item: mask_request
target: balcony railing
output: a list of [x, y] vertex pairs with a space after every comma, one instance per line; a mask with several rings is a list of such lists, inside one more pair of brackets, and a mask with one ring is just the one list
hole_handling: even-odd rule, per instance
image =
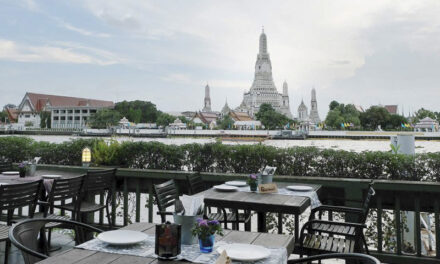
[[[374, 187], [377, 193], [371, 203], [372, 213], [375, 217], [369, 217], [369, 224], [373, 226], [376, 234], [368, 239], [378, 244], [371, 253], [386, 263], [438, 263], [440, 259], [440, 243], [435, 243], [433, 250], [434, 256], [422, 255], [422, 245], [420, 213], [427, 213], [434, 216], [434, 224], [433, 237], [435, 242], [440, 241], [440, 222], [439, 218], [440, 206], [440, 183], [399, 181], [375, 180]], [[186, 182], [186, 176], [197, 172], [125, 169], [117, 169], [117, 182], [114, 187], [120, 193], [119, 200], [112, 200], [113, 209], [120, 200], [118, 210], [112, 210], [113, 215], [117, 220], [117, 224], [126, 225], [132, 222], [139, 222], [143, 217], [141, 208], [147, 208], [147, 221], [153, 222], [154, 211], [153, 198], [153, 185], [171, 179], [176, 179], [180, 193], [185, 193], [187, 189]], [[319, 177], [284, 176], [275, 176], [274, 181], [316, 184], [322, 185], [320, 200], [325, 204], [341, 205], [359, 207], [371, 180]], [[415, 244], [414, 253], [410, 254], [404, 252], [404, 246], [402, 240], [402, 214], [406, 211], [414, 212]], [[244, 179], [247, 175], [239, 174], [200, 173], [203, 179], [208, 182], [214, 184], [234, 179]], [[84, 174], [88, 168], [69, 166], [45, 165], [39, 165], [38, 169], [73, 171]], [[94, 219], [95, 223], [105, 226], [106, 219], [104, 213], [100, 212]], [[390, 223], [395, 226], [391, 238], [387, 228]], [[95, 197], [103, 204], [104, 197]], [[385, 245], [385, 240], [393, 244], [393, 246]], [[391, 221], [384, 215], [392, 215]]]

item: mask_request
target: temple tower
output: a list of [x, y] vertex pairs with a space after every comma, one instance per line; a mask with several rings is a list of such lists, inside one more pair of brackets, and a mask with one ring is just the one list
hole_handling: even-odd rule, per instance
[[318, 111], [317, 105], [316, 92], [316, 91], [314, 87], [311, 92], [311, 104], [310, 119], [313, 123], [317, 124], [321, 122]]
[[210, 88], [208, 84], [205, 87], [205, 93], [204, 104], [204, 108], [201, 110], [204, 112], [210, 112], [212, 111], [211, 108], [210, 90]]

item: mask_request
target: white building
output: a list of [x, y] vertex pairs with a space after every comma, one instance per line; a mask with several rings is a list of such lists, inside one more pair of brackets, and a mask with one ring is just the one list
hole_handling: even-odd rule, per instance
[[271, 104], [274, 109], [292, 119], [292, 115], [290, 111], [289, 97], [288, 92], [288, 87], [285, 81], [283, 85], [283, 93], [279, 93], [274, 83], [272, 75], [272, 69], [271, 62], [267, 47], [267, 38], [264, 29], [260, 36], [259, 45], [259, 52], [257, 56], [257, 60], [255, 66], [255, 74], [253, 83], [249, 91], [244, 93], [242, 104], [236, 109], [239, 111], [246, 111], [253, 117], [259, 110], [260, 104], [266, 103]]
[[311, 122], [315, 124], [319, 124], [321, 122], [318, 111], [316, 95], [316, 91], [315, 88], [313, 88], [311, 94], [311, 108], [310, 115], [309, 117]]
[[84, 128], [91, 114], [96, 113], [99, 109], [106, 108], [110, 108], [114, 107], [114, 103], [109, 101], [96, 100], [90, 99], [71, 97], [53, 95], [30, 93], [26, 93], [18, 108], [18, 121], [17, 123], [24, 126], [37, 128], [40, 127], [41, 117], [42, 112], [51, 112], [51, 128]]

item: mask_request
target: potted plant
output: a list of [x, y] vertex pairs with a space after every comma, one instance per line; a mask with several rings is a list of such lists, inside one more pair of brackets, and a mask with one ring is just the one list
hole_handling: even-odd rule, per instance
[[18, 166], [19, 174], [20, 177], [25, 177], [27, 169], [27, 164], [24, 162], [20, 162]]
[[254, 192], [257, 190], [258, 184], [258, 178], [256, 174], [250, 174], [248, 178], [247, 179], [247, 183], [250, 187], [250, 189], [253, 193]]
[[212, 252], [215, 240], [215, 234], [223, 236], [223, 231], [220, 222], [216, 220], [210, 220], [198, 218], [196, 222], [192, 231], [193, 236], [197, 236], [199, 240], [200, 251], [203, 253], [208, 253]]

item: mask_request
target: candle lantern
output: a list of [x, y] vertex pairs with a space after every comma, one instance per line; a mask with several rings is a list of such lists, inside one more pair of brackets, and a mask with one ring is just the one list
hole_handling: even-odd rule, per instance
[[91, 161], [91, 152], [90, 148], [87, 147], [82, 150], [82, 163], [84, 167], [88, 167], [90, 165]]
[[172, 224], [169, 222], [164, 223], [156, 225], [155, 242], [155, 252], [159, 258], [174, 258], [181, 253], [181, 225], [176, 224]]

